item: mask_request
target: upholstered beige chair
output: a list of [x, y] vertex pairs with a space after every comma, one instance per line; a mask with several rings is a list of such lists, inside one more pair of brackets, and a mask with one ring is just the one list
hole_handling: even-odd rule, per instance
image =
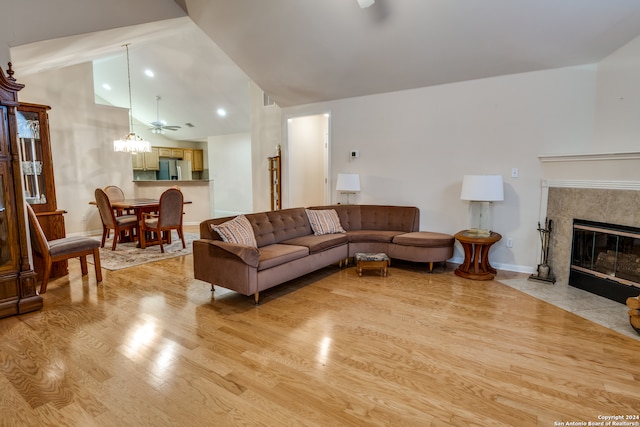
[[118, 240], [121, 239], [123, 231], [129, 231], [132, 238], [134, 238], [138, 229], [138, 223], [136, 215], [116, 215], [112, 207], [110, 200], [105, 191], [98, 187], [95, 191], [95, 199], [103, 225], [103, 234], [102, 236], [101, 247], [104, 247], [106, 239], [111, 229], [114, 229], [114, 235], [112, 247], [115, 251]]
[[[108, 197], [111, 203], [115, 202], [124, 201], [125, 197], [124, 191], [119, 187], [114, 185], [110, 185], [103, 188]], [[116, 209], [116, 216], [127, 215], [135, 213], [129, 210]]]
[[164, 242], [170, 243], [170, 234], [173, 229], [177, 230], [179, 236], [182, 242], [183, 249], [186, 247], [183, 230], [183, 204], [184, 200], [182, 192], [177, 188], [170, 188], [163, 192], [159, 200], [159, 210], [158, 214], [145, 214], [140, 225], [140, 245], [143, 250], [147, 246], [146, 232], [153, 233], [157, 236], [157, 242], [159, 243], [162, 253], [164, 253]]
[[87, 255], [93, 255], [94, 259], [96, 280], [98, 282], [102, 282], [99, 248], [101, 243], [96, 240], [88, 237], [76, 236], [61, 238], [48, 241], [39, 223], [35, 214], [30, 205], [26, 204], [30, 228], [32, 246], [35, 253], [43, 258], [44, 269], [42, 281], [40, 288], [40, 294], [45, 294], [53, 263], [74, 258], [79, 258], [81, 265], [82, 275], [88, 275]]
[[122, 189], [114, 185], [109, 185], [104, 188], [104, 190], [108, 197], [111, 202], [118, 201], [122, 201], [126, 198]]

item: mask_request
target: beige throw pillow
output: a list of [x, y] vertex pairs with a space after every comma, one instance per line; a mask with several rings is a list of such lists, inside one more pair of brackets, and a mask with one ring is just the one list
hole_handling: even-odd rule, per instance
[[258, 247], [255, 237], [252, 226], [247, 218], [243, 215], [239, 215], [233, 219], [218, 225], [211, 225], [212, 229], [219, 235], [224, 242], [234, 243], [246, 246]]
[[307, 209], [306, 212], [312, 228], [314, 235], [319, 235], [339, 233], [345, 233], [345, 231], [342, 227], [337, 213], [335, 209], [321, 210]]

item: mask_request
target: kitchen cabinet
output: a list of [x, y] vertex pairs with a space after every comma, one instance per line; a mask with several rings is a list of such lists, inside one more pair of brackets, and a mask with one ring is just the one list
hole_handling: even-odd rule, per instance
[[203, 171], [203, 150], [197, 149], [183, 149], [183, 160], [187, 160], [191, 162], [192, 167], [192, 171], [196, 172], [199, 171]]
[[0, 68], [0, 318], [42, 309], [43, 304], [42, 297], [36, 293], [36, 274], [30, 265], [28, 247], [28, 239], [25, 208], [25, 199], [22, 188], [21, 160], [18, 155], [20, 151], [18, 142], [16, 112], [18, 105], [17, 92], [25, 86], [17, 83], [12, 76], [13, 72], [10, 65], [7, 78]]
[[183, 149], [183, 155], [182, 160], [189, 161], [192, 163], [192, 168], [193, 166], [193, 150], [191, 149]]
[[156, 171], [159, 170], [159, 151], [157, 147], [152, 147], [150, 152], [145, 152], [143, 157], [145, 170], [152, 170]]
[[133, 170], [155, 171], [159, 170], [159, 160], [160, 152], [158, 147], [151, 147], [151, 151], [142, 153], [132, 154], [132, 162]]
[[180, 148], [166, 147], [157, 147], [159, 150], [159, 157], [166, 157], [176, 159], [183, 159], [184, 153], [184, 149]]
[[195, 171], [203, 171], [204, 169], [204, 159], [203, 150], [199, 149], [194, 149], [193, 151], [192, 170]]
[[135, 153], [131, 155], [132, 162], [132, 166], [133, 170], [144, 170], [144, 156], [138, 154], [141, 154], [139, 153]]

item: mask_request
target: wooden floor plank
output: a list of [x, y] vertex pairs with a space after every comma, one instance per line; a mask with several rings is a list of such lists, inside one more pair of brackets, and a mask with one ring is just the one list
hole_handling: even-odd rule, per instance
[[[386, 278], [371, 273], [358, 277], [354, 267], [331, 266], [261, 294], [261, 305], [254, 307], [252, 299], [218, 287], [213, 295], [208, 284], [193, 279], [191, 255], [116, 271], [105, 271], [102, 284], [90, 276], [82, 278], [78, 263], [70, 262], [70, 275], [50, 282], [41, 311], [0, 320], [0, 425], [86, 425], [105, 426], [139, 425], [362, 426], [432, 425], [548, 426], [563, 421], [596, 421], [601, 414], [637, 414], [640, 410], [640, 347], [637, 341], [494, 281], [477, 282], [455, 276], [451, 267], [428, 274], [424, 265], [394, 261]], [[498, 272], [498, 279], [520, 277], [515, 273]]]

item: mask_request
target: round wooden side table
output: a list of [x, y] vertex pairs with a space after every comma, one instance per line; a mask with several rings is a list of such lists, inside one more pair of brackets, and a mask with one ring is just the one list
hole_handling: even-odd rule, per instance
[[476, 280], [492, 280], [497, 271], [490, 264], [488, 258], [489, 250], [491, 246], [503, 237], [499, 234], [492, 231], [489, 236], [480, 236], [467, 230], [459, 231], [454, 237], [462, 244], [464, 252], [464, 262], [455, 270], [455, 274], [461, 277]]

